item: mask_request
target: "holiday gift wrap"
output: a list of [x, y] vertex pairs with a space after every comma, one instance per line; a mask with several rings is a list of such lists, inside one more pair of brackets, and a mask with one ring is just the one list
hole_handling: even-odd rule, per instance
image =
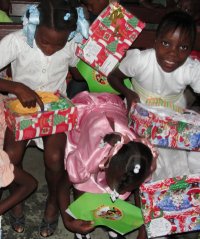
[[200, 151], [200, 115], [195, 112], [191, 111], [186, 111], [176, 106], [171, 103], [163, 103], [164, 101], [158, 99], [156, 106], [151, 104], [150, 105], [139, 103], [134, 103], [131, 108], [129, 116], [130, 116], [130, 124], [133, 129], [139, 136], [144, 137], [149, 139], [153, 145], [156, 145], [160, 147], [171, 148], [183, 149], [195, 151]]
[[134, 16], [118, 3], [116, 2], [110, 4], [98, 17], [92, 24], [90, 27], [89, 38], [83, 40], [82, 44], [79, 45], [76, 52], [77, 56], [87, 63], [92, 67], [105, 76], [107, 76], [119, 62], [137, 37], [145, 26], [145, 24], [136, 17]]
[[140, 191], [141, 207], [144, 219], [148, 237], [149, 238], [173, 234], [200, 230], [200, 175], [188, 175], [190, 176], [185, 176], [167, 179], [151, 183], [145, 183], [140, 187]]
[[93, 226], [98, 226], [102, 225], [108, 227], [117, 232], [123, 235], [131, 231], [140, 227], [144, 223], [141, 211], [141, 209], [125, 201], [118, 199], [114, 202], [111, 200], [110, 195], [106, 193], [102, 194], [85, 193], [71, 204], [66, 211], [69, 214], [75, 218], [94, 222]]
[[5, 109], [5, 119], [8, 127], [14, 132], [16, 141], [35, 138], [44, 136], [68, 131], [72, 129], [76, 126], [77, 118], [77, 108], [72, 104], [70, 100], [63, 96], [59, 95], [58, 97], [58, 101], [49, 103], [44, 105], [45, 110], [42, 113], [40, 110], [34, 113], [26, 114], [22, 114], [18, 113], [11, 107], [12, 103], [11, 102], [16, 100], [16, 98], [9, 98], [4, 101]]

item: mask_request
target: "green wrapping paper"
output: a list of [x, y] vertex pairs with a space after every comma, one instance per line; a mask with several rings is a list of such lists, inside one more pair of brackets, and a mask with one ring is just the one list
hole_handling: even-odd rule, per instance
[[141, 211], [141, 209], [125, 201], [118, 199], [114, 202], [112, 202], [109, 194], [101, 194], [85, 193], [71, 204], [66, 211], [69, 214], [73, 217], [79, 219], [93, 221], [95, 226], [100, 226], [100, 225], [108, 227], [120, 234], [123, 235], [127, 233], [140, 227], [144, 223]]
[[[79, 71], [86, 81], [87, 81], [90, 92], [106, 92], [118, 94], [120, 93], [118, 92], [111, 87], [107, 80], [107, 78], [96, 71], [91, 67], [87, 64], [81, 60], [80, 60], [77, 65], [77, 67]], [[127, 87], [130, 88], [131, 88], [131, 81], [128, 79], [127, 78], [124, 82]]]

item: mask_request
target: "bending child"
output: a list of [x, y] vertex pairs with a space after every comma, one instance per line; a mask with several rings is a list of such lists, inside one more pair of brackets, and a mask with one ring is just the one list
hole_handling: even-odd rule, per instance
[[[77, 197], [83, 192], [100, 193], [108, 193], [113, 194], [113, 192], [119, 193], [119, 198], [126, 200], [132, 191], [136, 189], [146, 180], [150, 177], [156, 166], [156, 153], [146, 140], [144, 143], [137, 138], [128, 127], [128, 120], [126, 116], [126, 109], [124, 104], [120, 97], [113, 94], [105, 93], [98, 94], [94, 93], [82, 92], [73, 98], [73, 103], [77, 105], [79, 118], [78, 121], [78, 128], [73, 130], [68, 133], [65, 161], [65, 166], [69, 177], [67, 185], [65, 180], [60, 186], [59, 201], [64, 224], [67, 229], [73, 232], [84, 234], [93, 229], [92, 222], [88, 222], [71, 218], [65, 211], [70, 202], [70, 196], [69, 191], [71, 184], [75, 189]], [[109, 234], [109, 238], [121, 239], [126, 238], [113, 232]], [[87, 235], [77, 235], [76, 233], [75, 238], [90, 238], [89, 234]], [[65, 189], [65, 194], [62, 193]], [[155, 158], [153, 161], [153, 155]]]
[[[75, 54], [76, 45], [74, 39], [68, 42], [68, 38], [71, 32], [75, 31], [77, 27], [77, 9], [75, 8], [73, 0], [42, 0], [39, 6], [31, 5], [24, 17], [24, 29], [15, 32], [8, 35], [1, 40], [0, 45], [1, 56], [0, 61], [0, 69], [11, 63], [13, 81], [2, 81], [2, 90], [11, 93], [11, 96], [15, 95], [20, 101], [24, 107], [34, 107], [37, 103], [43, 111], [44, 106], [36, 91], [43, 91], [54, 92], [58, 91], [66, 96], [66, 78], [69, 66], [74, 67], [77, 61]], [[63, 161], [66, 141], [66, 133], [61, 133], [43, 137], [44, 153], [45, 175], [47, 181], [48, 193], [44, 214], [40, 228], [40, 236], [47, 237], [53, 234], [57, 226], [59, 213], [57, 202], [57, 190], [58, 186], [61, 181], [64, 174], [64, 165]], [[16, 142], [12, 131], [7, 128], [5, 135], [4, 149], [9, 156], [12, 163], [18, 168], [22, 168], [22, 160], [29, 140], [20, 141]], [[20, 204], [12, 209], [12, 217], [17, 221], [23, 216], [22, 205]], [[22, 232], [24, 228], [24, 221], [16, 227], [14, 222], [12, 223], [13, 229], [17, 232]], [[34, 141], [39, 147], [39, 138]], [[13, 185], [11, 192], [17, 188]]]
[[[182, 12], [172, 12], [165, 16], [159, 25], [157, 30], [154, 49], [149, 49], [142, 51], [136, 49], [128, 51], [126, 57], [123, 59], [118, 68], [113, 71], [108, 78], [111, 86], [120, 92], [126, 97], [128, 106], [129, 108], [133, 101], [141, 101], [143, 104], [148, 98], [155, 97], [161, 98], [165, 100], [172, 101], [173, 103], [182, 107], [186, 107], [187, 103], [184, 97], [184, 91], [187, 85], [190, 85], [194, 91], [198, 94], [200, 93], [200, 63], [196, 60], [192, 60], [189, 56], [195, 41], [196, 27], [192, 17], [186, 13]], [[159, 154], [157, 165], [157, 169], [153, 175], [153, 179], [156, 180], [193, 173], [198, 173], [200, 169], [199, 162], [199, 153], [168, 149], [158, 148]], [[123, 81], [126, 77], [132, 77], [133, 91], [124, 86]]]

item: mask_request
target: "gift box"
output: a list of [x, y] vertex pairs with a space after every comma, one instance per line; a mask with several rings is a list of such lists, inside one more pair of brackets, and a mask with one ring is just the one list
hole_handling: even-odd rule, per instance
[[200, 230], [200, 175], [191, 175], [187, 176], [177, 177], [163, 180], [151, 183], [147, 183], [143, 184], [140, 188], [141, 207], [143, 215], [148, 238], [152, 238], [162, 236], [173, 234], [181, 233]]
[[35, 113], [27, 114], [20, 114], [15, 112], [10, 106], [11, 101], [16, 100], [16, 98], [9, 98], [4, 101], [5, 110], [4, 111], [5, 115], [5, 119], [8, 127], [14, 132], [16, 142], [17, 141], [35, 138], [68, 131], [72, 129], [76, 126], [77, 120], [77, 109], [70, 100], [63, 96], [59, 95], [59, 100], [48, 104], [44, 104], [45, 109], [43, 112], [39, 111]]
[[77, 56], [87, 63], [92, 67], [105, 76], [107, 76], [113, 69], [117, 65], [133, 42], [137, 37], [145, 26], [145, 24], [136, 17], [129, 12], [117, 2], [110, 4], [98, 17], [92, 24], [89, 31], [89, 39], [83, 39], [82, 44], [79, 45], [76, 52]]
[[195, 112], [191, 111], [187, 111], [176, 106], [171, 103], [159, 104], [163, 101], [157, 102], [157, 106], [150, 105], [139, 103], [134, 103], [131, 107], [129, 116], [130, 122], [131, 127], [135, 133], [142, 137], [148, 138], [152, 144], [160, 147], [181, 149], [195, 151], [200, 151], [200, 115]]

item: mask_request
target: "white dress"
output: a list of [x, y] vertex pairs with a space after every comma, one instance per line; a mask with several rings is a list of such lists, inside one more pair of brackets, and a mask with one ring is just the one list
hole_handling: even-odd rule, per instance
[[[53, 92], [60, 91], [64, 95], [66, 95], [66, 77], [68, 73], [69, 66], [76, 66], [78, 59], [75, 54], [75, 51], [77, 44], [72, 40], [65, 45], [62, 49], [50, 56], [45, 56], [42, 52], [37, 46], [35, 41], [32, 49], [26, 42], [26, 38], [23, 34], [23, 30], [19, 30], [4, 37], [0, 42], [0, 50], [1, 54], [0, 61], [0, 69], [1, 69], [11, 63], [12, 73], [12, 80], [17, 82], [21, 82], [29, 87], [33, 90], [38, 91], [44, 91]], [[43, 143], [40, 137], [34, 140], [39, 148], [43, 148]]]
[[75, 67], [78, 59], [75, 55], [76, 44], [73, 40], [66, 43], [65, 47], [57, 52], [50, 56], [45, 56], [42, 52], [37, 46], [35, 42], [32, 49], [26, 42], [26, 38], [23, 34], [23, 30], [19, 30], [4, 37], [0, 42], [0, 50], [1, 54], [0, 63], [0, 69], [1, 69], [11, 63], [12, 71], [12, 77], [13, 81], [20, 82], [30, 87], [31, 89], [39, 91], [48, 91], [53, 92], [59, 90], [65, 95], [66, 93], [66, 78], [68, 71], [69, 66]]
[[[190, 85], [193, 90], [197, 93], [200, 93], [200, 63], [199, 61], [188, 58], [183, 65], [171, 73], [167, 73], [163, 71], [157, 62], [154, 49], [150, 49], [142, 51], [136, 49], [128, 51], [126, 56], [120, 64], [119, 69], [127, 76], [132, 78], [133, 89], [139, 94], [141, 102], [144, 104], [147, 98], [158, 97], [168, 100], [182, 107], [186, 107], [187, 103], [187, 100], [184, 94], [184, 91], [187, 85]], [[200, 161], [196, 159], [200, 154], [195, 152], [187, 152], [183, 150], [165, 149], [158, 148], [159, 156], [157, 163], [157, 168], [153, 176], [154, 181], [170, 177], [200, 172]]]

